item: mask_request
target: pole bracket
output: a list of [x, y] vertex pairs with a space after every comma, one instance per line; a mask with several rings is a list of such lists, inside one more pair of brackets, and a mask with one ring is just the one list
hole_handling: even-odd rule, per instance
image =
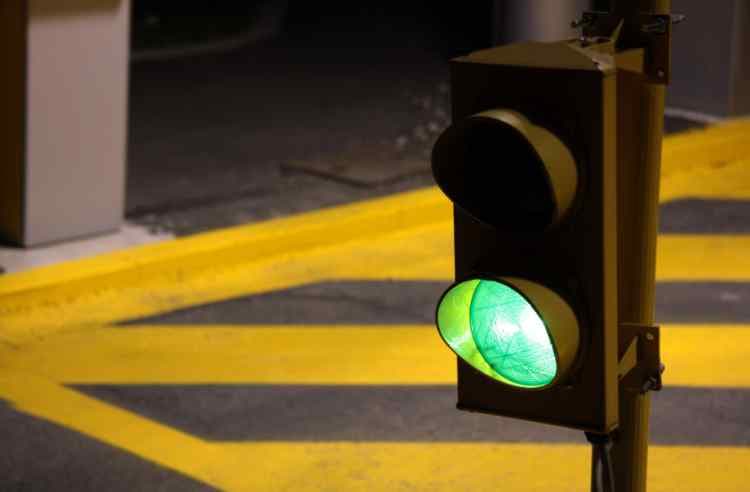
[[618, 376], [620, 383], [627, 389], [644, 393], [651, 391], [659, 391], [662, 387], [662, 374], [665, 368], [660, 359], [660, 331], [658, 326], [644, 325], [629, 323], [621, 323], [618, 330], [619, 346], [619, 359]]
[[580, 31], [580, 41], [582, 46], [600, 43], [608, 41], [614, 44], [615, 52], [638, 49], [644, 49], [643, 73], [650, 83], [668, 85], [671, 77], [671, 41], [673, 26], [685, 20], [685, 16], [678, 14], [658, 14], [643, 12], [637, 13], [632, 16], [624, 17], [618, 13], [595, 11], [585, 11], [580, 20], [574, 21], [571, 25]]

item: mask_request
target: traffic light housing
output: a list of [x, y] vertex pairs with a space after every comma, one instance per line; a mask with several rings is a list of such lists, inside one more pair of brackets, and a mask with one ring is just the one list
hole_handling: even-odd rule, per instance
[[556, 43], [524, 43], [479, 51], [451, 62], [453, 124], [438, 138], [433, 151], [433, 172], [438, 186], [454, 202], [455, 282], [438, 302], [437, 323], [441, 337], [458, 356], [458, 408], [514, 417], [609, 434], [618, 424], [617, 261], [616, 73], [612, 57], [573, 41]]

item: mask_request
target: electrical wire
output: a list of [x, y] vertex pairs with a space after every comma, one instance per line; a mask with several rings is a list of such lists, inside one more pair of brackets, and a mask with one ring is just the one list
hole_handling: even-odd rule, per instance
[[592, 444], [593, 451], [592, 456], [592, 492], [615, 492], [614, 476], [611, 455], [611, 450], [613, 445], [612, 440], [610, 435], [586, 433], [587, 440]]

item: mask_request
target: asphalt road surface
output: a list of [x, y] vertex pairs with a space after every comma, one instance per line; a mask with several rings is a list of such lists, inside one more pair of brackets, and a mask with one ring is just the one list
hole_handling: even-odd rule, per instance
[[[345, 39], [358, 49], [339, 50], [337, 31], [294, 26], [289, 37], [218, 56], [139, 64], [133, 67], [128, 208], [131, 219], [186, 236], [172, 242], [0, 278], [0, 491], [175, 490], [585, 490], [590, 453], [581, 432], [455, 410], [455, 363], [432, 326], [435, 302], [453, 275], [450, 212], [434, 189], [394, 194], [431, 185], [426, 161], [432, 139], [447, 122], [446, 59], [451, 49], [429, 37], [405, 36], [413, 24], [387, 24], [378, 16]], [[740, 125], [666, 139], [657, 276], [657, 321], [662, 325], [666, 388], [653, 399], [649, 483], [654, 491], [746, 491], [746, 467], [750, 460], [750, 260], [750, 192], [748, 127]], [[232, 228], [240, 224], [386, 195], [378, 201]], [[692, 125], [670, 119], [671, 130]]]

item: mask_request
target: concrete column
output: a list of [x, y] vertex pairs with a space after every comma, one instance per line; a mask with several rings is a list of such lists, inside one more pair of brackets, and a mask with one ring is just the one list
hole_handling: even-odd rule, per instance
[[514, 42], [531, 40], [538, 41], [555, 41], [575, 37], [577, 33], [570, 25], [573, 20], [579, 19], [582, 13], [591, 8], [591, 0], [494, 0], [494, 38], [495, 44], [504, 44]]
[[0, 235], [4, 241], [24, 246], [32, 246], [110, 231], [118, 228], [123, 217], [124, 205], [128, 62], [130, 0], [4, 0], [0, 5], [0, 69], [3, 75], [0, 85], [0, 194]]

